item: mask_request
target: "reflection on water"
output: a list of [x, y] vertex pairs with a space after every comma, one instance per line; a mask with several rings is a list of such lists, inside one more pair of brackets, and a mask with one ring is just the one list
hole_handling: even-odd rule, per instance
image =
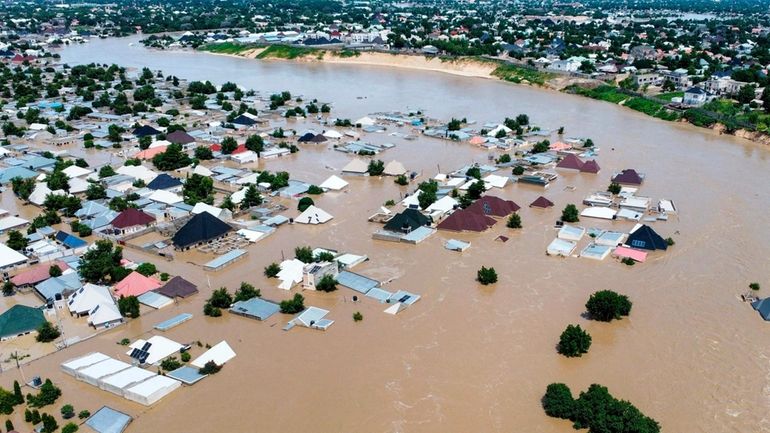
[[[566, 174], [545, 193], [557, 206], [546, 212], [525, 207], [544, 190], [517, 184], [497, 194], [520, 203], [524, 230], [512, 234], [500, 223], [486, 234], [439, 234], [417, 246], [397, 245], [370, 240], [375, 226], [365, 220], [386, 200], [404, 192], [389, 179], [351, 178], [349, 192], [322, 195], [316, 203], [336, 216], [332, 223], [319, 227], [289, 226], [251, 248], [248, 259], [208, 275], [182, 258], [173, 263], [160, 263], [158, 268], [196, 280], [203, 292], [192, 299], [136, 320], [119, 333], [109, 333], [27, 366], [25, 374], [45, 374], [63, 385], [67, 402], [94, 410], [96, 400], [138, 416], [131, 431], [237, 431], [400, 432], [495, 431], [568, 432], [569, 424], [545, 417], [538, 402], [548, 382], [564, 381], [576, 392], [595, 382], [606, 384], [615, 395], [628, 399], [672, 432], [731, 432], [770, 431], [766, 414], [770, 328], [735, 297], [752, 281], [767, 282], [770, 232], [762, 227], [769, 209], [767, 150], [735, 139], [653, 119], [597, 101], [493, 81], [371, 67], [257, 61], [202, 54], [148, 51], [114, 38], [65, 49], [61, 56], [69, 63], [101, 62], [156, 69], [185, 78], [230, 81], [265, 92], [285, 90], [333, 102], [336, 115], [354, 118], [376, 111], [423, 107], [432, 118], [467, 117], [484, 123], [527, 112], [535, 123], [548, 127], [564, 126], [568, 135], [592, 137], [600, 148], [600, 175]], [[330, 294], [307, 293], [308, 304], [330, 309], [336, 323], [325, 333], [305, 330], [281, 331], [284, 316], [260, 323], [226, 315], [218, 320], [199, 317], [209, 286], [234, 288], [242, 279], [255, 283], [269, 300], [289, 297], [260, 275], [262, 267], [291, 253], [299, 243], [368, 255], [372, 260], [357, 269], [365, 274], [394, 279], [387, 288], [404, 288], [424, 295], [418, 304], [395, 318], [382, 313], [383, 306], [367, 300], [354, 304], [348, 290]], [[215, 343], [225, 337], [239, 355], [219, 374], [178, 392], [147, 410], [63, 376], [56, 366], [63, 360], [95, 349], [118, 356], [117, 335], [139, 336], [157, 322], [183, 311], [195, 313], [197, 319], [166, 332], [171, 339]], [[605, 189], [612, 172], [629, 166], [647, 174], [643, 195], [675, 199], [682, 214], [655, 229], [678, 240], [674, 249], [632, 269], [614, 262], [548, 258], [543, 253], [554, 232], [550, 227], [566, 203], [578, 203], [587, 192]], [[446, 170], [471, 161], [486, 161], [487, 153], [469, 146], [421, 138], [411, 143], [383, 135], [375, 139], [398, 144], [381, 157], [402, 161], [408, 169], [432, 176], [438, 165]], [[350, 159], [326, 146], [305, 145], [299, 154], [263, 163], [270, 170], [289, 169], [294, 176], [317, 184]], [[596, 289], [614, 289], [630, 295], [635, 304], [630, 319], [611, 324], [592, 323], [581, 318], [587, 296]], [[568, 323], [581, 323], [594, 337], [591, 353], [582, 359], [565, 359], [553, 350], [559, 334]], [[479, 288], [473, 277], [481, 265], [496, 267], [501, 279], [494, 287]], [[461, 254], [445, 251], [441, 243], [450, 237], [471, 241], [473, 247]], [[631, 223], [582, 221], [584, 225], [630, 230]], [[355, 324], [350, 316], [360, 310], [366, 319]], [[492, 241], [501, 232], [512, 238], [506, 243]]]

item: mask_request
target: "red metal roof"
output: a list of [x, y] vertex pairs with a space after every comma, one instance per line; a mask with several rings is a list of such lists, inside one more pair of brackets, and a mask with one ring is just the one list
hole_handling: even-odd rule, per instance
[[438, 224], [437, 228], [442, 230], [459, 231], [473, 231], [478, 232], [485, 231], [496, 223], [496, 220], [486, 215], [463, 209], [455, 212]]
[[546, 208], [554, 206], [554, 203], [542, 196], [540, 196], [528, 206], [532, 207], [545, 208]]
[[11, 278], [11, 282], [16, 286], [34, 285], [50, 278], [49, 270], [51, 266], [58, 266], [60, 270], [64, 271], [70, 268], [64, 262], [57, 261], [53, 263], [44, 263], [24, 271]]
[[514, 201], [506, 200], [493, 196], [483, 196], [466, 209], [468, 211], [488, 216], [505, 217], [519, 210], [520, 208]]
[[131, 208], [127, 208], [111, 221], [111, 225], [116, 228], [123, 228], [141, 225], [147, 225], [152, 223], [155, 221], [155, 217], [137, 209]]

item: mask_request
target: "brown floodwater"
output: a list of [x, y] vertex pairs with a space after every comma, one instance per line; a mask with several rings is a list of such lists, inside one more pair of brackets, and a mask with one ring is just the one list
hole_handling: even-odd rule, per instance
[[[770, 432], [768, 412], [770, 385], [770, 327], [738, 297], [752, 280], [770, 286], [767, 270], [770, 255], [768, 150], [751, 143], [686, 126], [659, 121], [612, 105], [563, 94], [486, 80], [372, 67], [255, 61], [203, 54], [155, 52], [127, 44], [137, 39], [111, 39], [65, 49], [62, 60], [73, 63], [104, 62], [157, 69], [190, 79], [230, 80], [266, 92], [285, 90], [334, 102], [335, 114], [354, 119], [375, 111], [423, 108], [433, 118], [466, 117], [484, 123], [525, 112], [542, 127], [565, 126], [567, 136], [590, 136], [601, 150], [599, 175], [565, 173], [547, 190], [524, 184], [490, 192], [522, 204], [523, 230], [513, 233], [501, 222], [484, 234], [439, 233], [415, 247], [370, 239], [378, 225], [366, 220], [382, 203], [407, 191], [387, 178], [349, 178], [348, 192], [326, 193], [315, 202], [336, 217], [324, 226], [287, 226], [249, 248], [248, 257], [218, 272], [206, 272], [198, 265], [207, 259], [197, 253], [179, 254], [174, 262], [156, 261], [160, 269], [196, 281], [202, 293], [175, 306], [147, 314], [120, 328], [23, 366], [23, 376], [49, 376], [64, 389], [63, 401], [93, 411], [104, 403], [136, 417], [129, 431], [202, 432], [206, 431], [421, 432], [572, 432], [570, 423], [545, 416], [539, 402], [548, 383], [565, 381], [576, 393], [597, 382], [659, 421], [666, 432]], [[292, 256], [296, 245], [308, 245], [367, 255], [371, 259], [354, 270], [389, 282], [385, 289], [406, 289], [423, 296], [419, 302], [397, 316], [383, 314], [384, 305], [366, 298], [354, 304], [350, 289], [328, 294], [303, 291], [307, 304], [329, 309], [334, 323], [327, 332], [296, 328], [286, 333], [280, 329], [289, 318], [279, 314], [262, 323], [227, 314], [217, 319], [203, 317], [200, 310], [211, 289], [224, 285], [233, 290], [241, 280], [257, 285], [266, 299], [279, 300], [291, 296], [261, 275], [265, 265]], [[673, 236], [677, 245], [664, 253], [653, 253], [647, 263], [628, 268], [615, 261], [546, 257], [545, 248], [555, 234], [552, 225], [566, 203], [579, 203], [587, 193], [606, 188], [612, 171], [632, 167], [648, 175], [640, 195], [675, 200], [680, 215], [653, 225], [662, 236]], [[238, 354], [219, 374], [177, 391], [148, 409], [68, 377], [59, 371], [59, 363], [94, 350], [127, 359], [117, 340], [152, 334], [152, 325], [181, 312], [192, 312], [196, 318], [163, 334], [178, 341], [214, 344], [225, 339]], [[467, 145], [420, 137], [413, 142], [371, 133], [369, 138], [398, 144], [378, 158], [398, 161], [427, 177], [471, 162], [486, 162], [488, 152]], [[303, 145], [299, 154], [259, 163], [261, 168], [290, 171], [294, 177], [318, 184], [350, 159], [327, 145]], [[587, 297], [600, 288], [627, 293], [635, 304], [629, 318], [611, 324], [588, 321], [582, 315]], [[566, 359], [554, 351], [560, 332], [570, 323], [579, 323], [594, 336], [590, 353], [580, 359]], [[498, 284], [481, 287], [474, 280], [477, 268], [494, 265], [500, 277]], [[473, 242], [464, 254], [445, 250], [442, 243], [451, 237]], [[634, 223], [583, 220], [583, 226], [629, 230]], [[534, 210], [525, 206], [542, 193], [557, 204], [551, 210]], [[6, 388], [21, 372], [11, 369], [0, 376]], [[500, 233], [511, 237], [507, 243], [493, 241]], [[138, 252], [128, 249], [126, 256], [142, 261]], [[361, 323], [351, 320], [357, 310], [365, 316]]]

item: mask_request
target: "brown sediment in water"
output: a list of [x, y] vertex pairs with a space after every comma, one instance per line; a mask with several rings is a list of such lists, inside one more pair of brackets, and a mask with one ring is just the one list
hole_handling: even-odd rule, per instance
[[[128, 431], [286, 431], [359, 432], [571, 431], [570, 423], [545, 416], [539, 402], [548, 382], [565, 382], [576, 392], [598, 382], [661, 422], [664, 431], [691, 432], [769, 431], [770, 425], [764, 415], [770, 386], [767, 341], [770, 330], [754, 311], [736, 299], [750, 281], [766, 282], [770, 232], [760, 227], [768, 210], [768, 151], [751, 143], [649, 118], [594, 101], [486, 81], [413, 73], [410, 78], [431, 91], [419, 96], [432, 117], [471, 116], [488, 122], [525, 111], [539, 126], [565, 126], [568, 134], [590, 136], [602, 150], [598, 159], [603, 170], [597, 175], [566, 173], [547, 190], [518, 184], [490, 192], [521, 204], [523, 230], [512, 232], [501, 222], [484, 234], [439, 233], [415, 247], [372, 240], [370, 235], [379, 225], [365, 221], [384, 201], [406, 191], [387, 178], [349, 178], [348, 192], [326, 194], [313, 200], [336, 218], [324, 226], [288, 226], [249, 248], [248, 257], [219, 272], [207, 273], [194, 264], [205, 260], [196, 253], [177, 255], [175, 262], [153, 260], [162, 271], [182, 275], [198, 284], [202, 292], [187, 301], [143, 316], [125, 326], [24, 366], [23, 374], [50, 377], [65, 390], [61, 401], [93, 411], [104, 403], [137, 417]], [[216, 319], [202, 317], [202, 305], [212, 289], [224, 285], [232, 290], [243, 280], [258, 286], [266, 299], [279, 300], [290, 296], [260, 274], [265, 264], [292, 256], [296, 245], [309, 245], [368, 255], [371, 260], [354, 270], [381, 279], [395, 278], [385, 289], [407, 289], [423, 296], [418, 303], [395, 317], [381, 313], [385, 306], [367, 299], [354, 304], [347, 288], [330, 294], [304, 292], [306, 304], [328, 309], [335, 324], [326, 332], [297, 328], [285, 333], [280, 329], [290, 317], [278, 315], [263, 323], [227, 314]], [[681, 214], [653, 227], [663, 236], [672, 236], [678, 244], [665, 253], [654, 253], [648, 262], [631, 268], [612, 261], [545, 257], [545, 247], [555, 235], [552, 226], [566, 203], [579, 203], [587, 192], [605, 189], [613, 171], [633, 167], [647, 175], [640, 195], [674, 199]], [[196, 318], [163, 334], [180, 342], [227, 340], [238, 355], [218, 374], [175, 392], [151, 408], [142, 407], [63, 375], [58, 366], [64, 360], [96, 350], [127, 360], [119, 340], [147, 335], [154, 324], [182, 312], [192, 312]], [[386, 105], [398, 109], [414, 98], [390, 83], [403, 82], [401, 73], [361, 68], [352, 72], [340, 66], [334, 72], [337, 81], [319, 84], [315, 95], [296, 81], [305, 94], [338, 102], [334, 109], [353, 119]], [[486, 162], [488, 153], [465, 144], [423, 138], [410, 142], [379, 133], [366, 138], [398, 144], [378, 157], [397, 160], [426, 177], [472, 162]], [[351, 158], [324, 145], [306, 145], [291, 157], [259, 162], [262, 169], [291, 171], [293, 178], [319, 183]], [[587, 321], [581, 315], [590, 292], [609, 288], [629, 295], [634, 303], [630, 318], [609, 324]], [[554, 349], [560, 333], [569, 323], [579, 323], [594, 336], [591, 352], [579, 360], [560, 357]], [[481, 287], [474, 280], [477, 268], [494, 265], [500, 277], [498, 284]], [[357, 76], [382, 86], [367, 90], [370, 99], [361, 102], [349, 97]], [[243, 63], [209, 59], [224, 80], [236, 78]], [[444, 250], [443, 241], [451, 237], [473, 243], [464, 254]], [[629, 230], [633, 223], [584, 220], [580, 225]], [[549, 210], [530, 209], [526, 205], [542, 194], [557, 204]], [[6, 389], [21, 372], [11, 369], [0, 376]], [[448, 97], [442, 89], [463, 84], [461, 93]], [[282, 74], [307, 72], [287, 66], [276, 70]], [[148, 259], [129, 248], [125, 255], [136, 260]], [[362, 311], [365, 320], [354, 324], [352, 313]], [[493, 241], [501, 233], [512, 238], [506, 243]], [[23, 425], [18, 413], [12, 417], [17, 426]]]

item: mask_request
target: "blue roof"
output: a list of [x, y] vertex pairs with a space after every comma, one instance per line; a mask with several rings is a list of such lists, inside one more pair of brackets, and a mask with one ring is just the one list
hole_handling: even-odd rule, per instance
[[204, 265], [204, 267], [212, 269], [217, 269], [229, 263], [246, 254], [247, 251], [240, 249], [235, 249], [212, 260]]
[[35, 289], [45, 300], [54, 299], [55, 295], [60, 294], [66, 290], [75, 290], [81, 287], [82, 284], [77, 273], [73, 272], [57, 277], [52, 277], [36, 285]]
[[411, 305], [418, 301], [421, 297], [420, 295], [414, 294], [410, 292], [402, 290], [399, 290], [391, 296], [389, 302], [400, 302], [406, 305]]
[[199, 369], [189, 366], [183, 366], [166, 374], [170, 378], [176, 379], [188, 385], [191, 385], [197, 382], [206, 377], [206, 375], [199, 374]]
[[56, 235], [56, 240], [60, 242], [67, 247], [73, 249], [83, 247], [88, 245], [89, 243], [75, 236], [65, 232], [59, 231]]
[[348, 271], [341, 271], [337, 277], [337, 280], [339, 284], [366, 295], [370, 290], [379, 286], [379, 282], [365, 276]]
[[153, 327], [161, 331], [165, 331], [181, 324], [191, 319], [192, 319], [193, 315], [189, 313], [183, 313], [169, 319], [159, 323]]
[[104, 405], [84, 423], [98, 433], [119, 433], [123, 432], [132, 419], [129, 415], [117, 411]]
[[265, 320], [280, 311], [280, 307], [276, 304], [257, 297], [244, 301], [235, 302], [230, 309], [231, 312], [238, 314], [255, 318], [259, 320]]
[[759, 313], [764, 320], [770, 320], [770, 298], [764, 298], [764, 299], [756, 301], [751, 304], [754, 309], [759, 312]]
[[18, 177], [23, 179], [32, 178], [38, 176], [38, 173], [23, 167], [10, 167], [0, 171], [0, 184], [5, 184], [10, 182], [13, 178]]
[[383, 290], [379, 288], [372, 288], [367, 292], [365, 296], [378, 300], [383, 303], [388, 301], [393, 294], [390, 292]]
[[48, 158], [40, 156], [30, 156], [25, 158], [24, 159], [24, 166], [31, 169], [36, 170], [41, 168], [55, 165], [56, 161], [55, 159]]
[[108, 207], [98, 202], [89, 200], [83, 203], [81, 209], [79, 209], [75, 212], [75, 216], [79, 218], [96, 215], [110, 210]]

